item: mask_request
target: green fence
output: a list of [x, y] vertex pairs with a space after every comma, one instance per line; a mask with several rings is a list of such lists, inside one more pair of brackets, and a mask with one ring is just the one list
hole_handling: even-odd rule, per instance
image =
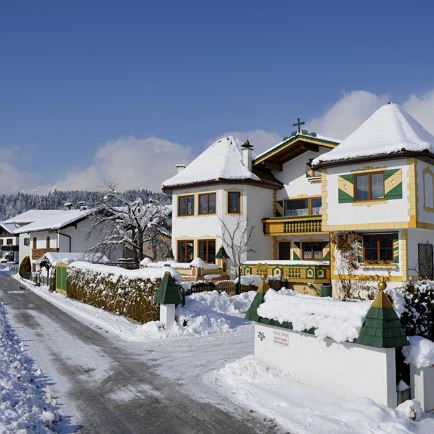
[[67, 288], [67, 269], [68, 265], [66, 264], [57, 264], [56, 267], [56, 290], [57, 292], [61, 292], [66, 294]]

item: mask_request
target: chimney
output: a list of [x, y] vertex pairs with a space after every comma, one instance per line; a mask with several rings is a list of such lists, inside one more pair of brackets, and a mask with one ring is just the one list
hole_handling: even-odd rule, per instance
[[250, 144], [249, 140], [246, 140], [241, 147], [242, 149], [242, 164], [250, 170], [252, 170], [252, 154], [253, 146], [251, 145]]
[[179, 173], [183, 170], [184, 170], [186, 166], [187, 165], [183, 163], [179, 163], [177, 164], [176, 165], [177, 173]]
[[68, 202], [65, 202], [64, 205], [64, 210], [67, 211], [68, 211], [72, 209], [72, 203]]
[[86, 210], [87, 208], [87, 207], [84, 201], [79, 201], [77, 204], [79, 210], [82, 211]]

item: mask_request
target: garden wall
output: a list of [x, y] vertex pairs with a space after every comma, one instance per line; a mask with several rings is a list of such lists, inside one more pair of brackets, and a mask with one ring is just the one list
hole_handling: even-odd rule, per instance
[[142, 323], [159, 319], [159, 306], [153, 303], [155, 294], [165, 271], [169, 271], [177, 277], [175, 270], [154, 269], [126, 270], [121, 268], [83, 262], [74, 262], [68, 267], [67, 296], [105, 310], [131, 318]]
[[347, 399], [352, 399], [360, 397], [367, 397], [392, 408], [397, 406], [395, 352], [395, 348], [374, 348], [347, 342], [339, 343], [327, 338], [322, 339], [306, 333], [296, 332], [284, 328], [255, 323], [255, 356], [260, 359], [288, 373], [295, 379], [331, 394]]

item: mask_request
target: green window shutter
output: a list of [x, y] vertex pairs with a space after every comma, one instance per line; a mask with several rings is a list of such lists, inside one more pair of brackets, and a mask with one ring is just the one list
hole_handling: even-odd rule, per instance
[[349, 203], [354, 201], [354, 175], [350, 174], [345, 175], [340, 175], [338, 178], [338, 203]]
[[357, 240], [357, 255], [358, 261], [359, 263], [363, 263], [363, 242], [362, 238], [361, 238]]
[[402, 199], [402, 169], [389, 169], [384, 171], [384, 185], [385, 199]]
[[395, 263], [399, 263], [399, 238], [398, 233], [395, 233], [393, 239], [393, 262]]
[[292, 245], [292, 254], [293, 260], [300, 260], [301, 256], [301, 242], [293, 242]]

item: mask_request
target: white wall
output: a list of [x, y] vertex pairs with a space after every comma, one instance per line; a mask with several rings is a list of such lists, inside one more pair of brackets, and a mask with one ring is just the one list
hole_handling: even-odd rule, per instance
[[417, 196], [417, 200], [418, 222], [421, 222], [430, 224], [434, 224], [434, 166], [418, 159], [416, 164]]
[[297, 157], [283, 164], [283, 171], [273, 171], [273, 175], [284, 184], [283, 189], [277, 192], [277, 200], [283, 200], [289, 198], [295, 198], [299, 196], [321, 196], [321, 183], [311, 183], [306, 176], [306, 165], [309, 159], [315, 158], [329, 150], [324, 148], [320, 147], [320, 152], [316, 152], [308, 151]]
[[[198, 239], [216, 239], [216, 251], [222, 244], [223, 231], [219, 218], [224, 220], [229, 230], [233, 231], [239, 220], [243, 225], [248, 224], [248, 231], [254, 226], [251, 246], [254, 252], [249, 252], [243, 260], [261, 258], [272, 256], [272, 239], [263, 235], [262, 218], [273, 216], [273, 190], [254, 186], [239, 184], [217, 184], [207, 186], [186, 188], [175, 190], [172, 196], [173, 209], [172, 224], [172, 248], [176, 259], [177, 255], [177, 240], [195, 240], [195, 252], [194, 256], [198, 256]], [[216, 214], [208, 215], [198, 215], [198, 193], [216, 192]], [[178, 216], [178, 195], [195, 194], [195, 216]], [[241, 215], [227, 214], [227, 191], [239, 191], [241, 195]], [[226, 248], [228, 255], [230, 251]]]
[[31, 246], [29, 245], [24, 245], [24, 239], [28, 238], [31, 236], [27, 233], [22, 233], [20, 234], [19, 235], [19, 263], [21, 263], [25, 256], [30, 256]]
[[366, 397], [390, 407], [397, 407], [396, 381], [395, 348], [386, 349], [370, 347], [348, 343], [339, 344], [330, 339], [322, 340], [311, 335], [291, 331], [283, 328], [263, 325], [255, 323], [255, 357], [268, 363], [288, 373], [295, 379], [305, 384], [344, 399], [354, 399], [360, 397]]
[[[333, 226], [364, 225], [383, 223], [394, 223], [409, 222], [408, 177], [408, 168], [406, 160], [392, 160], [368, 163], [353, 164], [339, 167], [332, 167], [327, 169], [327, 217], [322, 223], [331, 226], [329, 230], [333, 230]], [[374, 201], [353, 203], [338, 203], [338, 179], [340, 175], [350, 174], [354, 171], [368, 169], [372, 171], [386, 169], [402, 168], [402, 187], [403, 195], [402, 199], [397, 199], [381, 201]]]
[[408, 263], [409, 275], [413, 277], [418, 277], [418, 244], [423, 244], [428, 243], [434, 245], [434, 230], [424, 229], [412, 229], [408, 231]]

